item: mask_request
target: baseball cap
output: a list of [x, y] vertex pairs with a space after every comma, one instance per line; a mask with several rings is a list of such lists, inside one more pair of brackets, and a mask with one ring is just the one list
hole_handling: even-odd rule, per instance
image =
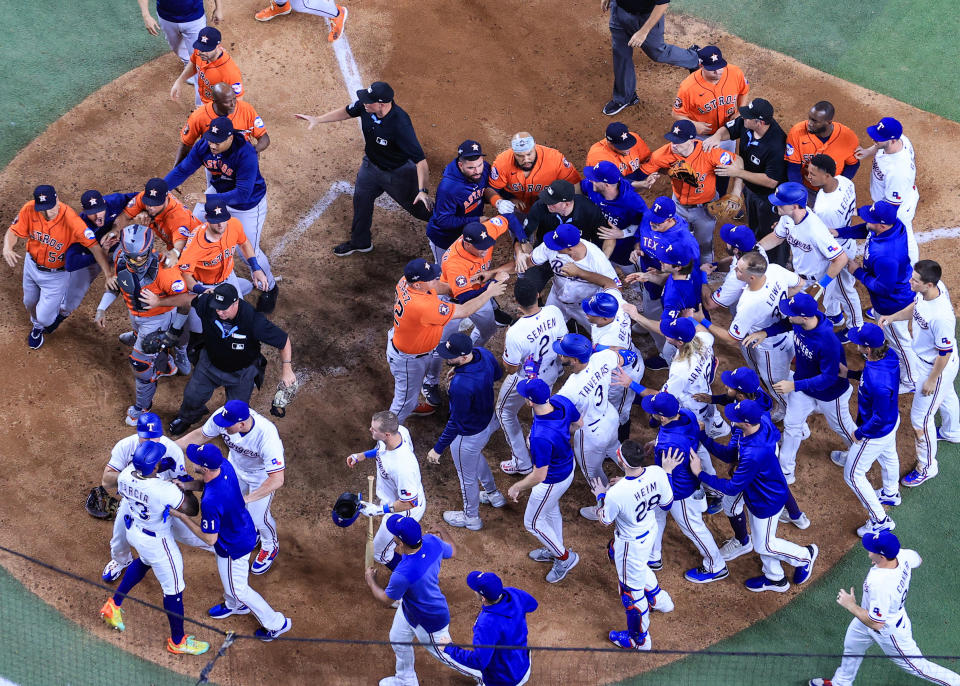
[[411, 516], [407, 516], [400, 514], [393, 514], [387, 519], [386, 526], [388, 531], [399, 539], [406, 545], [410, 547], [416, 547], [420, 545], [422, 541], [422, 530], [419, 522]]
[[676, 397], [666, 391], [662, 391], [650, 396], [644, 396], [641, 403], [643, 409], [650, 414], [654, 414], [666, 417], [674, 417], [679, 413], [680, 407], [679, 403]]
[[763, 121], [767, 123], [773, 121], [774, 111], [773, 105], [767, 100], [760, 98], [755, 98], [748, 104], [739, 108], [739, 114], [745, 119], [755, 119]]
[[580, 334], [568, 333], [558, 340], [553, 342], [552, 347], [557, 354], [577, 359], [580, 363], [586, 363], [589, 359], [593, 351], [591, 341], [587, 337]]
[[207, 200], [204, 207], [206, 221], [210, 223], [223, 223], [232, 217], [224, 201], [218, 199]]
[[233, 135], [234, 131], [233, 123], [227, 116], [214, 118], [210, 123], [207, 130], [204, 134], [204, 139], [208, 142], [217, 144], [223, 142]]
[[618, 183], [622, 177], [620, 172], [616, 165], [609, 161], [604, 160], [598, 163], [594, 166], [586, 166], [583, 170], [585, 178], [592, 182], [598, 182], [610, 184], [614, 184]]
[[707, 45], [696, 52], [703, 68], [710, 70], [718, 70], [727, 66], [726, 60], [724, 59], [720, 50], [717, 46]]
[[200, 30], [197, 38], [192, 45], [192, 48], [201, 52], [209, 52], [222, 42], [222, 37], [220, 31], [216, 28], [207, 26]]
[[806, 188], [801, 183], [795, 182], [786, 182], [779, 185], [772, 194], [767, 196], [770, 203], [777, 206], [794, 205], [806, 206], [808, 196]]
[[721, 374], [721, 380], [726, 386], [746, 394], [754, 394], [760, 392], [760, 380], [756, 372], [748, 367], [741, 367], [731, 371], [723, 371]]
[[808, 317], [815, 316], [819, 311], [817, 301], [807, 293], [801, 292], [788, 299], [781, 300], [779, 307], [782, 314], [787, 317]]
[[458, 159], [464, 159], [473, 160], [484, 155], [480, 143], [469, 139], [462, 142], [458, 147]]
[[897, 119], [890, 117], [884, 117], [875, 125], [867, 127], [867, 132], [871, 139], [878, 142], [898, 139], [902, 136], [903, 130], [902, 125]]
[[655, 223], [661, 223], [676, 216], [676, 205], [672, 198], [665, 196], [661, 196], [656, 198], [650, 208], [650, 212]]
[[452, 359], [466, 355], [472, 352], [473, 348], [473, 343], [470, 337], [464, 334], [458, 332], [451, 335], [437, 346], [436, 350], [440, 357], [444, 359]]
[[381, 81], [376, 81], [365, 89], [358, 90], [356, 94], [359, 101], [364, 104], [393, 102], [394, 96], [394, 91], [388, 83]]
[[568, 202], [574, 200], [575, 190], [573, 184], [568, 181], [561, 179], [557, 179], [539, 193], [539, 199], [548, 205], [564, 202]]
[[627, 125], [621, 122], [613, 122], [607, 126], [605, 134], [606, 140], [614, 147], [621, 150], [627, 150], [636, 144], [636, 138], [633, 134], [629, 132]]
[[664, 136], [665, 139], [673, 143], [680, 144], [696, 138], [696, 129], [693, 122], [685, 119], [675, 121], [672, 127]]
[[598, 292], [588, 298], [584, 298], [581, 302], [581, 307], [585, 314], [589, 316], [607, 318], [611, 318], [615, 317], [619, 308], [619, 303], [616, 297], [610, 293], [606, 292]]
[[893, 225], [897, 219], [898, 206], [892, 204], [885, 201], [878, 201], [870, 205], [863, 206], [858, 209], [858, 216], [866, 222], [876, 224]]
[[862, 326], [849, 328], [847, 334], [849, 340], [855, 344], [875, 348], [879, 348], [883, 346], [885, 341], [885, 336], [883, 330], [877, 325], [866, 321]]
[[86, 212], [91, 212], [95, 213], [106, 210], [105, 202], [101, 193], [96, 190], [86, 190], [81, 197], [81, 207]]
[[578, 245], [581, 240], [581, 232], [577, 227], [571, 224], [561, 224], [553, 231], [545, 234], [543, 241], [546, 246], [551, 250], [557, 251], [569, 248]]
[[685, 343], [693, 340], [696, 334], [696, 321], [689, 317], [681, 317], [683, 318], [661, 320], [660, 327], [660, 331], [665, 337], [673, 339], [679, 340]]
[[548, 384], [540, 378], [535, 379], [524, 379], [519, 382], [516, 387], [516, 392], [523, 398], [530, 400], [536, 404], [542, 404], [547, 402], [550, 396], [550, 388]]
[[464, 227], [463, 232], [463, 240], [480, 250], [484, 250], [493, 246], [497, 239], [489, 234], [486, 227], [481, 222], [471, 222]]
[[502, 596], [504, 588], [501, 580], [495, 573], [489, 572], [471, 571], [467, 576], [466, 580], [469, 588], [478, 593], [488, 600], [495, 601]]
[[725, 410], [725, 416], [731, 422], [741, 422], [754, 425], [760, 423], [763, 417], [764, 411], [760, 404], [753, 400], [746, 399], [727, 406]]
[[34, 191], [34, 209], [37, 211], [44, 211], [52, 209], [56, 206], [57, 200], [57, 194], [55, 188], [51, 185], [38, 185]]
[[441, 269], [439, 265], [427, 262], [424, 258], [417, 258], [407, 263], [404, 269], [404, 275], [408, 283], [414, 283], [427, 281], [431, 281], [440, 277], [441, 273]]
[[143, 205], [154, 207], [160, 206], [164, 204], [169, 190], [167, 183], [161, 178], [151, 178], [146, 182], [142, 198]]
[[217, 469], [222, 465], [223, 459], [222, 453], [218, 447], [211, 443], [201, 445], [193, 444], [188, 445], [186, 451], [186, 457], [192, 462], [202, 467], [209, 469]]
[[897, 536], [888, 530], [884, 530], [878, 533], [869, 533], [863, 536], [861, 541], [864, 548], [870, 552], [881, 555], [888, 559], [892, 559], [896, 558], [901, 549], [901, 545]]
[[675, 266], [680, 266], [687, 265], [697, 257], [692, 247], [686, 243], [668, 243], [664, 248], [661, 242], [655, 250], [655, 255], [661, 262]]
[[213, 290], [212, 297], [213, 308], [219, 311], [225, 310], [239, 300], [239, 295], [236, 288], [231, 283], [222, 283]]
[[159, 416], [152, 412], [143, 412], [137, 420], [137, 431], [138, 437], [147, 439], [163, 437], [163, 430], [161, 420]]
[[250, 409], [248, 404], [242, 400], [234, 399], [226, 402], [221, 411], [213, 416], [214, 423], [221, 428], [228, 428], [238, 423], [245, 421], [250, 418]]
[[757, 243], [756, 238], [753, 232], [748, 226], [738, 225], [728, 223], [721, 226], [720, 235], [723, 241], [727, 244], [742, 252], [747, 252], [753, 250]]

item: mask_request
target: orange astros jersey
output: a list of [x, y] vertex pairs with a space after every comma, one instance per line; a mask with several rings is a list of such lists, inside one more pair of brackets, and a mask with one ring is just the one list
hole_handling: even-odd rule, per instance
[[[168, 193], [165, 207], [157, 216], [150, 219], [149, 226], [156, 236], [162, 240], [168, 250], [172, 249], [176, 241], [188, 239], [201, 223], [198, 219], [194, 216], [174, 197], [172, 193]], [[144, 190], [131, 199], [124, 211], [128, 216], [132, 218], [146, 211], [146, 207], [143, 202]]]
[[[186, 286], [178, 269], [174, 267], [169, 268], [162, 266], [162, 257], [161, 264], [153, 281], [145, 286], [140, 290], [149, 290], [161, 297], [183, 294], [186, 290]], [[139, 310], [132, 305], [132, 295], [120, 288], [120, 293], [124, 299], [132, 316], [147, 317], [162, 314], [175, 308], [171, 306], [161, 306]], [[116, 250], [115, 264], [119, 264], [123, 254], [123, 250]]]
[[628, 132], [635, 137], [636, 142], [626, 153], [622, 153], [613, 147], [605, 137], [591, 146], [586, 157], [586, 165], [593, 166], [602, 161], [608, 161], [616, 165], [623, 176], [628, 176], [639, 169], [641, 164], [649, 159], [651, 152], [649, 148], [636, 132]]
[[226, 223], [226, 228], [218, 241], [213, 242], [208, 239], [206, 233], [207, 224], [201, 224], [190, 238], [184, 247], [178, 261], [178, 266], [181, 271], [191, 273], [196, 280], [205, 285], [214, 285], [224, 282], [234, 269], [234, 257], [238, 246], [248, 242], [241, 222], [232, 216]]
[[394, 311], [393, 344], [396, 349], [405, 354], [420, 355], [433, 351], [439, 344], [442, 338], [444, 326], [451, 320], [456, 306], [452, 303], [442, 301], [434, 291], [423, 292], [409, 287], [405, 277], [402, 277], [396, 287], [396, 297]]
[[217, 83], [224, 82], [230, 85], [239, 99], [244, 93], [241, 72], [226, 50], [222, 50], [221, 55], [210, 63], [199, 57], [199, 51], [194, 50], [189, 60], [194, 64], [197, 70], [197, 82], [201, 103], [208, 103], [212, 101], [212, 86]]
[[835, 160], [837, 169], [836, 174], [841, 175], [845, 166], [854, 164], [858, 161], [853, 152], [860, 146], [857, 136], [851, 129], [837, 122], [833, 123], [834, 129], [826, 143], [814, 134], [808, 132], [806, 119], [793, 126], [788, 133], [785, 154], [785, 158], [789, 163], [802, 164], [803, 182], [809, 190], [817, 190], [806, 180], [806, 170], [810, 158], [817, 154], [825, 154]]
[[[228, 115], [236, 131], [242, 133], [247, 141], [253, 144], [266, 133], [265, 124], [252, 105], [247, 102], [238, 99], [233, 113]], [[212, 102], [203, 105], [191, 113], [181, 132], [181, 142], [191, 147], [207, 129], [211, 121], [219, 116], [214, 110]]]
[[53, 220], [47, 220], [45, 216], [34, 209], [34, 200], [23, 205], [11, 227], [12, 233], [26, 240], [26, 249], [38, 266], [48, 269], [60, 269], [64, 267], [64, 253], [71, 244], [78, 243], [88, 247], [96, 243], [95, 234], [75, 211], [64, 203], [60, 202], [58, 214]]
[[673, 109], [674, 114], [696, 122], [701, 122], [711, 125], [708, 134], [714, 133], [729, 120], [736, 118], [738, 111], [738, 99], [749, 94], [750, 86], [741, 69], [728, 63], [719, 82], [712, 83], [704, 79], [700, 68], [681, 81]]
[[[677, 202], [684, 205], [696, 205], [712, 201], [716, 194], [716, 176], [713, 169], [717, 166], [730, 165], [738, 156], [718, 148], [706, 152], [699, 141], [695, 141], [694, 151], [686, 159], [698, 175], [699, 186], [694, 187], [676, 179], [671, 179], [673, 191]], [[659, 170], [667, 170], [674, 161], [684, 158], [671, 151], [671, 145], [667, 144], [653, 152], [649, 161], [641, 165], [641, 171], [648, 175]]]
[[[493, 252], [495, 245], [488, 248], [478, 257], [467, 252], [463, 246], [463, 238], [461, 235], [450, 247], [443, 256], [441, 262], [442, 273], [440, 279], [450, 286], [453, 298], [457, 298], [466, 291], [481, 289], [482, 285], [471, 281], [474, 276], [484, 270], [489, 269]], [[489, 235], [496, 239], [508, 230], [508, 224], [505, 218], [499, 215], [483, 222], [482, 223]]]
[[552, 182], [558, 179], [563, 179], [577, 185], [581, 179], [579, 172], [558, 150], [537, 144], [535, 148], [537, 155], [537, 159], [529, 175], [518, 167], [512, 149], [507, 149], [496, 157], [491, 168], [489, 180], [489, 187], [495, 190], [504, 189], [522, 204], [521, 210], [528, 211], [538, 198], [538, 194]]

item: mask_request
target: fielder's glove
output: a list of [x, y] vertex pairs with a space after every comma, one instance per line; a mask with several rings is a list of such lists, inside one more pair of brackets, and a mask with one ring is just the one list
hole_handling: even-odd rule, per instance
[[515, 212], [516, 206], [512, 201], [504, 199], [496, 201], [496, 208], [498, 213], [502, 215], [511, 214]]
[[119, 500], [110, 495], [102, 485], [91, 489], [87, 497], [85, 504], [86, 511], [92, 516], [99, 519], [114, 520], [119, 504]]
[[367, 517], [371, 517], [383, 515], [384, 513], [382, 506], [365, 501], [361, 501], [360, 506], [360, 513]]
[[686, 159], [679, 159], [670, 165], [668, 171], [668, 175], [672, 178], [679, 180], [688, 185], [695, 187], [699, 187], [699, 178], [695, 170]]
[[292, 400], [299, 389], [299, 383], [298, 381], [288, 387], [282, 380], [278, 382], [277, 390], [270, 411], [272, 415], [282, 418], [285, 416], [285, 408]]
[[729, 223], [735, 220], [742, 219], [744, 215], [742, 198], [732, 194], [728, 194], [707, 204], [707, 209], [714, 218], [725, 223]]

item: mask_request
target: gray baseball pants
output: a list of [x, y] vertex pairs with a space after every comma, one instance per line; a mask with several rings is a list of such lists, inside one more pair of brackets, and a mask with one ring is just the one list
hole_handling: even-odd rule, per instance
[[701, 263], [713, 262], [713, 241], [716, 224], [716, 220], [707, 210], [706, 203], [697, 205], [682, 205], [675, 195], [673, 198], [676, 204], [677, 214], [687, 221], [694, 236], [700, 248]]
[[450, 444], [450, 450], [459, 478], [464, 506], [464, 511], [467, 518], [479, 518], [479, 489], [481, 484], [485, 491], [492, 492], [497, 489], [491, 470], [482, 452], [494, 432], [500, 427], [494, 414], [485, 428], [476, 434], [468, 436], [459, 436]]
[[[518, 417], [519, 411], [524, 407], [526, 400], [516, 392], [516, 386], [524, 377], [522, 373], [514, 373], [505, 378], [501, 386], [496, 406], [496, 418], [504, 433], [506, 441], [511, 450], [512, 457], [520, 471], [525, 471], [532, 468], [532, 460], [525, 439], [523, 426]], [[553, 364], [541, 368], [538, 377], [548, 384], [552, 388], [558, 377], [561, 370], [559, 363], [555, 359]]]
[[431, 362], [431, 353], [427, 352], [417, 355], [413, 355], [401, 352], [393, 344], [393, 328], [388, 333], [386, 349], [386, 355], [389, 366], [394, 379], [394, 393], [390, 411], [396, 414], [401, 425], [417, 406], [421, 387], [427, 372], [428, 366]]
[[58, 315], [61, 303], [67, 291], [69, 283], [69, 273], [62, 269], [55, 272], [42, 271], [37, 266], [31, 255], [26, 253], [24, 260], [22, 283], [23, 293], [23, 303], [29, 314], [33, 327], [42, 329], [52, 324]]

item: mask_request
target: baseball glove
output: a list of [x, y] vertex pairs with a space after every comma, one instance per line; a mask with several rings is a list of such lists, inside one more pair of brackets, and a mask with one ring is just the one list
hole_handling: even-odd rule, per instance
[[727, 194], [718, 199], [707, 204], [707, 209], [714, 218], [725, 223], [731, 222], [738, 219], [742, 219], [744, 215], [742, 197], [731, 194]]
[[143, 353], [149, 355], [157, 354], [168, 347], [166, 332], [160, 330], [156, 330], [148, 333], [140, 338], [140, 348]]
[[699, 187], [699, 179], [696, 172], [686, 159], [678, 159], [669, 166], [668, 174], [671, 178], [679, 180], [688, 185], [695, 187]]
[[285, 416], [285, 408], [292, 400], [299, 389], [299, 381], [295, 381], [292, 385], [287, 386], [282, 380], [278, 382], [277, 390], [270, 411], [272, 415], [281, 418]]
[[119, 504], [119, 500], [110, 495], [102, 486], [98, 486], [91, 489], [86, 499], [85, 506], [86, 511], [92, 516], [99, 519], [113, 520], [116, 514]]

